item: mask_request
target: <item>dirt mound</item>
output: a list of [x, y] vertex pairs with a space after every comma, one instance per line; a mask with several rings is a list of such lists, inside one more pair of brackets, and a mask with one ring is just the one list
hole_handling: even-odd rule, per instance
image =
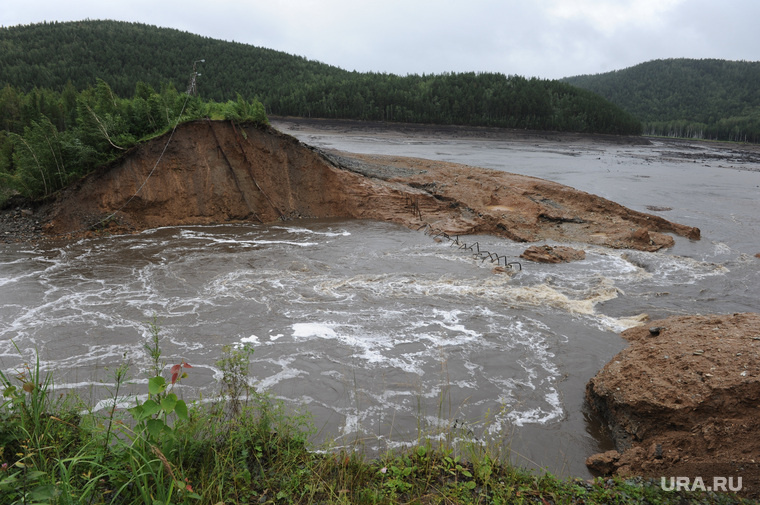
[[536, 262], [545, 263], [559, 263], [575, 261], [579, 261], [585, 259], [586, 255], [585, 251], [575, 249], [570, 247], [562, 246], [553, 247], [546, 245], [541, 246], [532, 246], [525, 250], [520, 256], [521, 258]]
[[612, 202], [553, 182], [498, 171], [427, 160], [318, 151], [272, 128], [251, 125], [235, 126], [229, 122], [199, 121], [180, 125], [169, 142], [169, 134], [133, 148], [123, 159], [81, 180], [62, 193], [47, 216], [46, 233], [56, 235], [77, 233], [102, 227], [119, 232], [169, 225], [253, 221], [264, 223], [303, 217], [336, 217], [387, 220], [416, 229], [426, 224], [451, 234], [487, 233], [525, 242], [548, 240], [583, 242], [613, 247], [655, 250], [674, 244], [668, 232], [699, 239], [699, 229], [675, 224], [656, 216], [633, 211]]
[[707, 486], [713, 482], [713, 477], [743, 477], [743, 495], [760, 497], [760, 396], [760, 313], [743, 314], [672, 317], [651, 323], [648, 327], [631, 328], [621, 334], [632, 344], [616, 356], [587, 385], [587, 398], [589, 405], [602, 416], [610, 427], [617, 450], [590, 457], [586, 464], [604, 473], [632, 474], [656, 477], [701, 477]]

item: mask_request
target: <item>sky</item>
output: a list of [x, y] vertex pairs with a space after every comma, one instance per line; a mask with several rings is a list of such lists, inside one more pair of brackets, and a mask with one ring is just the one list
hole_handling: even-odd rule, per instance
[[0, 27], [44, 22], [107, 19], [135, 22], [176, 29], [216, 39], [233, 41], [282, 51], [349, 70], [410, 74], [437, 74], [445, 72], [490, 72], [551, 79], [623, 69], [651, 60], [669, 58], [712, 58], [753, 61], [760, 60], [759, 0], [443, 0], [46, 0], [0, 1]]

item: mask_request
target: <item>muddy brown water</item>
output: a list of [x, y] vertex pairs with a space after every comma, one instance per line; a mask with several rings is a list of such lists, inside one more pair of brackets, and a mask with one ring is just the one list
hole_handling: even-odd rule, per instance
[[[523, 264], [515, 276], [492, 273], [492, 266], [449, 244], [393, 224], [368, 221], [300, 221], [270, 225], [185, 226], [154, 229], [135, 235], [35, 245], [2, 245], [0, 264], [0, 367], [9, 372], [38, 353], [45, 368], [52, 371], [58, 388], [74, 389], [95, 403], [108, 397], [111, 370], [125, 360], [131, 364], [132, 392], [143, 393], [148, 362], [143, 346], [151, 339], [148, 323], [155, 314], [161, 327], [163, 357], [169, 365], [183, 359], [195, 366], [179, 389], [186, 399], [214, 397], [220, 373], [217, 363], [224, 345], [249, 343], [253, 348], [251, 384], [311, 413], [318, 433], [314, 441], [331, 440], [336, 447], [358, 445], [370, 453], [417, 441], [419, 433], [444, 429], [456, 437], [498, 440], [519, 464], [586, 478], [585, 457], [609, 447], [608, 439], [582, 404], [585, 383], [625, 345], [618, 333], [643, 319], [678, 314], [758, 311], [760, 233], [760, 163], [731, 156], [728, 148], [714, 144], [678, 143], [656, 140], [650, 146], [541, 139], [517, 140], [383, 132], [321, 130], [288, 121], [274, 125], [319, 148], [437, 159], [531, 175], [560, 182], [703, 230], [701, 242], [677, 237], [673, 250], [656, 253], [588, 247], [585, 261], [560, 265]], [[465, 237], [515, 260], [526, 246], [493, 237]]]

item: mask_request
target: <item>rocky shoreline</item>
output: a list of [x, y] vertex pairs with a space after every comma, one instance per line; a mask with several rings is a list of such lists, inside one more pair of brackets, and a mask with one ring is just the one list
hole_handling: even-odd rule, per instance
[[43, 224], [44, 216], [39, 212], [38, 208], [32, 205], [28, 202], [18, 200], [9, 202], [4, 209], [0, 210], [0, 243], [34, 242], [43, 238]]

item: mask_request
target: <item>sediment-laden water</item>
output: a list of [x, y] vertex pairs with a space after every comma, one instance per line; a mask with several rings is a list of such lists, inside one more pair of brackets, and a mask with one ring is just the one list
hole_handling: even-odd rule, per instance
[[[0, 366], [8, 372], [38, 354], [60, 388], [71, 388], [95, 401], [107, 397], [111, 371], [121, 362], [130, 362], [135, 391], [143, 389], [148, 360], [143, 346], [150, 341], [150, 323], [155, 315], [161, 330], [163, 357], [169, 365], [183, 359], [194, 366], [179, 388], [186, 399], [212, 396], [218, 389], [218, 360], [225, 345], [247, 343], [254, 348], [251, 371], [253, 384], [311, 412], [321, 439], [333, 439], [337, 445], [362, 444], [369, 452], [416, 440], [419, 431], [440, 426], [466, 437], [499, 437], [511, 449], [517, 462], [586, 477], [585, 458], [608, 444], [583, 406], [584, 383], [625, 345], [617, 333], [651, 315], [758, 311], [760, 248], [760, 167], [756, 163], [688, 162], [668, 156], [677, 147], [589, 145], [582, 149], [499, 141], [353, 136], [310, 132], [298, 134], [304, 141], [323, 147], [440, 159], [543, 177], [601, 195], [638, 210], [654, 207], [667, 219], [702, 228], [703, 240], [694, 242], [678, 237], [674, 250], [656, 253], [586, 247], [586, 260], [570, 264], [545, 265], [522, 262], [522, 270], [508, 276], [447, 241], [438, 242], [422, 232], [373, 221], [302, 221], [271, 225], [184, 226], [150, 230], [135, 235], [33, 245], [5, 245], [0, 260]], [[463, 238], [516, 260], [526, 246], [490, 236]]]

